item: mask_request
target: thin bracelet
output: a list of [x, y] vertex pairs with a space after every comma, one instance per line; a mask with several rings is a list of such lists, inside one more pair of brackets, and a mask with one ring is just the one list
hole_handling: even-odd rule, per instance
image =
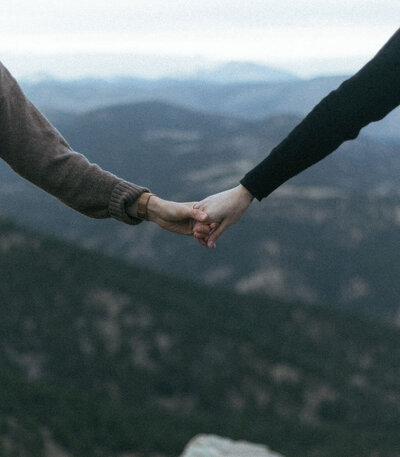
[[137, 212], [137, 217], [143, 220], [148, 220], [148, 216], [147, 211], [148, 203], [151, 196], [155, 196], [155, 194], [149, 192], [145, 192], [139, 197], [138, 201]]

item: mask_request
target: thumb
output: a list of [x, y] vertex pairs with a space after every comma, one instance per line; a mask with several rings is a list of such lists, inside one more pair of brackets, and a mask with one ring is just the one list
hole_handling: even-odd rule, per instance
[[190, 217], [195, 220], [199, 222], [206, 222], [208, 219], [208, 214], [200, 209], [192, 208], [190, 213]]
[[198, 222], [205, 222], [208, 218], [208, 214], [203, 211], [199, 209], [194, 209], [194, 202], [186, 202], [182, 203], [178, 203], [179, 207], [179, 218], [182, 219], [193, 219]]

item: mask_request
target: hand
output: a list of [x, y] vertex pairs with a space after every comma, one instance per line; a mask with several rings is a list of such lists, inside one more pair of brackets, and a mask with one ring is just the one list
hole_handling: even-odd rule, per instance
[[[194, 226], [196, 222], [204, 222], [208, 216], [203, 210], [193, 208], [193, 202], [180, 203], [164, 200], [154, 195], [149, 198], [147, 209], [147, 216], [148, 220], [154, 222], [164, 229], [177, 233], [187, 235], [193, 235]], [[206, 237], [212, 229], [212, 226], [208, 225], [205, 227], [200, 228]]]
[[218, 227], [208, 227], [211, 230], [207, 230], [206, 224], [197, 222], [194, 227], [194, 237], [203, 245], [212, 248], [216, 247], [216, 241], [226, 229], [239, 220], [245, 214], [254, 197], [244, 186], [240, 185], [234, 188], [208, 197], [202, 201], [194, 205], [194, 209], [200, 209], [208, 214], [207, 224], [211, 223], [219, 223]]

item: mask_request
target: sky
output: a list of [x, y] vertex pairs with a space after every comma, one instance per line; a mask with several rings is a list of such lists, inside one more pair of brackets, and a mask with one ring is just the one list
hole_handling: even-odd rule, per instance
[[400, 25], [400, 0], [113, 0], [35, 0], [0, 0], [0, 58], [18, 77], [46, 73], [65, 78], [88, 76], [107, 77], [121, 75], [148, 77], [173, 76], [194, 71], [199, 68], [227, 61], [251, 61], [290, 70], [303, 77], [351, 73], [372, 57]]

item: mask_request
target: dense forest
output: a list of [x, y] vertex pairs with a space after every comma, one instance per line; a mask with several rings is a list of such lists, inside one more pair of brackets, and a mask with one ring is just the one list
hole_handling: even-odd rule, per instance
[[305, 305], [297, 302], [286, 303], [257, 294], [236, 294], [226, 289], [201, 285], [163, 275], [74, 245], [23, 230], [3, 220], [0, 226], [0, 303], [1, 309], [0, 392], [1, 456], [45, 456], [51, 446], [64, 450], [69, 456], [96, 457], [134, 455], [176, 457], [196, 433], [211, 433], [263, 443], [289, 457], [305, 455], [319, 457], [386, 457], [399, 455], [400, 399], [400, 331], [320, 306]]

